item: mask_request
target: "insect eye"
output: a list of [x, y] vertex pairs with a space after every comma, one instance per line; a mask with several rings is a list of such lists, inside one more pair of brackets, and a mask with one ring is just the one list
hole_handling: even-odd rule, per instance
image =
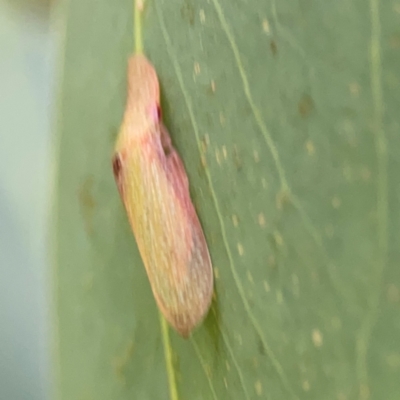
[[161, 109], [159, 104], [152, 103], [149, 109], [149, 113], [151, 117], [151, 118], [155, 123], [159, 123], [161, 120]]
[[157, 110], [157, 117], [160, 122], [161, 119], [161, 109], [160, 105], [157, 105], [156, 112]]
[[115, 179], [118, 180], [118, 178], [120, 174], [122, 166], [121, 159], [119, 153], [116, 153], [113, 158], [112, 161], [113, 171]]

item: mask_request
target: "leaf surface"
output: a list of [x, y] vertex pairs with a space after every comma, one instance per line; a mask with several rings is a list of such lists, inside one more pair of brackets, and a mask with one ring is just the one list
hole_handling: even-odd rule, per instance
[[[147, 2], [142, 24], [145, 52], [158, 72], [162, 90], [163, 117], [188, 172], [192, 196], [207, 238], [215, 272], [215, 300], [206, 322], [186, 341], [171, 331], [171, 345], [178, 393], [181, 399], [397, 399], [400, 388], [400, 328], [399, 209], [400, 187], [398, 178], [400, 145], [399, 127], [400, 7], [397, 3], [358, 0], [327, 2], [216, 0], [155, 0]], [[169, 391], [158, 314], [138, 251], [113, 180], [111, 165], [112, 150], [122, 117], [126, 92], [126, 62], [133, 48], [132, 1], [71, 0], [64, 3], [66, 18], [65, 60], [59, 124], [60, 146], [57, 228], [57, 297], [61, 396], [65, 399], [167, 399]]]

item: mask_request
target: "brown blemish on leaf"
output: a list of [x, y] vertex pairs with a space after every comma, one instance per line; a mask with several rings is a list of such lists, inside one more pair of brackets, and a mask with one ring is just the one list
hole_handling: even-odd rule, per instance
[[393, 49], [400, 49], [400, 34], [392, 34], [389, 40], [390, 47]]
[[89, 175], [84, 181], [82, 185], [80, 186], [78, 195], [81, 213], [83, 217], [86, 231], [89, 236], [93, 233], [92, 219], [94, 210], [96, 206], [96, 203], [92, 193], [93, 187], [93, 177]]
[[257, 346], [258, 352], [261, 356], [265, 356], [266, 352], [265, 349], [264, 344], [261, 339], [260, 336], [257, 335]]
[[239, 150], [237, 146], [238, 145], [234, 145], [233, 150], [233, 160], [237, 170], [239, 171], [241, 170], [243, 166], [242, 159], [241, 159]]
[[278, 48], [275, 40], [271, 39], [270, 42], [270, 48], [273, 55], [274, 56], [276, 56], [278, 51]]
[[193, 26], [195, 21], [195, 11], [193, 5], [190, 1], [186, 0], [182, 6], [180, 12], [181, 10], [181, 15], [184, 20], [188, 21], [191, 26]]
[[314, 107], [313, 101], [311, 97], [310, 96], [305, 94], [301, 99], [298, 104], [298, 110], [301, 116], [305, 118], [309, 116], [312, 111]]
[[121, 382], [125, 384], [126, 380], [126, 378], [124, 374], [126, 368], [132, 358], [134, 350], [134, 343], [131, 339], [121, 355], [119, 356], [114, 357], [112, 361], [112, 365], [115, 373], [117, 377]]
[[204, 325], [208, 334], [211, 339], [210, 345], [212, 346], [212, 350], [217, 357], [221, 357], [221, 340], [220, 342], [221, 337], [220, 333], [221, 329], [221, 314], [219, 304], [219, 298], [218, 293], [216, 285], [214, 288], [210, 310], [204, 322]]
[[282, 190], [278, 192], [276, 196], [276, 208], [279, 210], [281, 210], [291, 203], [290, 197], [290, 193], [289, 192], [285, 190]]

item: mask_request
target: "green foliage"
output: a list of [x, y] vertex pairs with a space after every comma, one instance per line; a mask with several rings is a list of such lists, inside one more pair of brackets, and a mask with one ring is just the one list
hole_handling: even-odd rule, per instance
[[[215, 300], [206, 322], [187, 341], [170, 332], [177, 389], [181, 399], [397, 399], [400, 392], [400, 359], [399, 178], [400, 137], [399, 133], [400, 3], [356, 0], [337, 1], [149, 0], [143, 18], [144, 50], [158, 71], [162, 89], [164, 118], [175, 145], [184, 160], [190, 180], [192, 195], [207, 237], [216, 275]], [[113, 179], [110, 159], [124, 108], [126, 88], [126, 61], [133, 48], [132, 0], [70, 0], [63, 4], [67, 15], [64, 70], [59, 127], [60, 141], [57, 230], [57, 299], [61, 398], [66, 399], [167, 399], [169, 391], [157, 309]]]

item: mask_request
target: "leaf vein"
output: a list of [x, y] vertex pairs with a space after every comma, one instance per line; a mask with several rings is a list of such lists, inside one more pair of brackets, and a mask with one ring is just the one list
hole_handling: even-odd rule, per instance
[[384, 103], [383, 99], [381, 50], [380, 43], [381, 33], [379, 9], [379, 0], [369, 0], [371, 27], [370, 52], [370, 80], [372, 92], [373, 108], [373, 131], [377, 161], [378, 176], [377, 183], [377, 226], [378, 258], [377, 262], [376, 275], [373, 280], [373, 287], [370, 306], [365, 318], [362, 323], [356, 343], [357, 353], [357, 372], [360, 385], [367, 385], [368, 378], [367, 361], [368, 343], [370, 339], [371, 333], [377, 318], [384, 272], [387, 261], [388, 249], [388, 178], [387, 165], [388, 161], [387, 150], [387, 141], [383, 125]]
[[280, 181], [282, 192], [287, 194], [291, 201], [294, 207], [299, 213], [305, 228], [308, 232], [319, 248], [326, 264], [328, 274], [333, 286], [334, 290], [344, 298], [348, 297], [344, 289], [344, 285], [340, 281], [333, 272], [331, 267], [333, 263], [330, 259], [326, 251], [321, 235], [316, 228], [300, 201], [291, 189], [286, 178], [284, 168], [280, 160], [279, 154], [271, 135], [253, 99], [245, 69], [241, 60], [241, 56], [233, 35], [218, 0], [212, 0], [214, 5], [222, 27], [226, 34], [234, 55], [235, 59], [242, 81], [245, 94], [257, 124], [264, 137], [271, 154], [274, 160]]
[[191, 338], [191, 342], [198, 358], [200, 362], [202, 368], [207, 379], [210, 389], [211, 392], [214, 399], [214, 400], [218, 400], [217, 394], [216, 393], [211, 379], [210, 378], [208, 373], [207, 372], [206, 364], [201, 355], [201, 353], [199, 349], [197, 344], [193, 338]]
[[249, 397], [242, 372], [237, 361], [233, 351], [230, 345], [226, 336], [223, 332], [221, 328], [219, 326], [219, 329], [221, 333], [223, 341], [228, 351], [238, 373], [240, 382], [244, 392], [246, 399], [249, 400]]
[[[239, 293], [245, 309], [256, 331], [259, 336], [270, 359], [277, 373], [287, 390], [294, 398], [298, 398], [291, 387], [290, 383], [281, 365], [274, 354], [263, 334], [263, 332], [255, 317], [245, 296], [244, 290], [234, 264], [232, 254], [229, 247], [224, 223], [218, 200], [213, 186], [210, 171], [205, 167], [205, 171], [216, 211], [220, 224], [222, 237], [229, 261], [230, 267]], [[189, 97], [185, 88], [179, 66], [171, 50], [172, 46], [165, 24], [157, 6], [156, 8], [157, 14], [166, 44], [167, 50], [172, 62], [184, 97], [195, 134], [196, 140], [200, 154], [201, 152], [201, 148], [197, 125], [191, 105]]]

